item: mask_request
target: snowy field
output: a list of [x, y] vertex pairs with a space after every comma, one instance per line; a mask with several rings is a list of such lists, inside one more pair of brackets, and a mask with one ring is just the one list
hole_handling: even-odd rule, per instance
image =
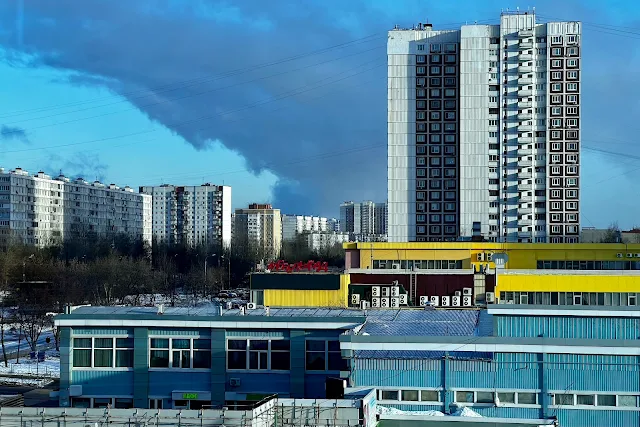
[[0, 383], [5, 384], [25, 385], [41, 387], [60, 377], [60, 359], [58, 351], [46, 351], [46, 357], [44, 362], [37, 362], [37, 360], [32, 360], [28, 357], [24, 357], [20, 359], [20, 363], [16, 363], [14, 358], [6, 367], [4, 363], [0, 363]]
[[[378, 415], [394, 415], [417, 416], [445, 416], [444, 412], [429, 410], [431, 411], [406, 411], [398, 409], [392, 407], [388, 407], [377, 405], [376, 408]], [[451, 414], [451, 416], [466, 417], [482, 417], [481, 415], [471, 409], [467, 407], [463, 407], [458, 409], [455, 413]]]

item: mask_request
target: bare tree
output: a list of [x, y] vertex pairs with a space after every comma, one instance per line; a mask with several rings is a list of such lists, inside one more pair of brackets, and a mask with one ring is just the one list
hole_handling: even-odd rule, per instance
[[612, 222], [599, 242], [604, 243], [621, 243], [621, 232], [617, 222]]

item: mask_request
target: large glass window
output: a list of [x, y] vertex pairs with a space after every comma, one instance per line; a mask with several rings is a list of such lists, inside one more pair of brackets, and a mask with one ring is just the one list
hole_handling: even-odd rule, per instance
[[150, 341], [150, 361], [149, 366], [154, 368], [195, 369], [209, 369], [211, 366], [211, 339], [187, 338], [174, 338], [170, 339], [162, 338], [152, 338]]
[[231, 370], [280, 370], [285, 371], [290, 369], [290, 341], [279, 339], [231, 339], [227, 341], [227, 367]]
[[306, 369], [310, 371], [324, 371], [329, 370], [331, 371], [346, 370], [346, 361], [342, 357], [340, 349], [339, 341], [331, 340], [306, 340]]
[[73, 367], [87, 368], [91, 367], [98, 368], [129, 368], [133, 367], [133, 338], [94, 337], [92, 338], [74, 338], [73, 345]]

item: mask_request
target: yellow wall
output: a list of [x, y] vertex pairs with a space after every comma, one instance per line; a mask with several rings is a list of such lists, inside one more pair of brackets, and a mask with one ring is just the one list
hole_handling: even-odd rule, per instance
[[509, 260], [506, 265], [506, 269], [536, 269], [537, 260], [616, 260], [639, 261], [635, 258], [630, 259], [626, 258], [622, 259], [616, 257], [616, 253], [640, 253], [640, 244], [553, 244], [507, 243], [467, 242], [439, 243], [344, 243], [344, 248], [348, 250], [359, 250], [360, 268], [372, 268], [371, 260], [428, 260], [432, 259], [449, 260], [468, 260], [462, 264], [464, 268], [470, 267], [470, 263], [486, 264], [486, 262], [477, 262], [477, 254], [482, 252], [507, 253]]
[[350, 277], [347, 273], [340, 275], [340, 290], [282, 290], [270, 289], [264, 290], [264, 306], [287, 307], [348, 307], [349, 300], [348, 297], [348, 288], [350, 281]]
[[565, 275], [537, 275], [533, 274], [521, 275], [499, 275], [496, 291], [496, 297], [499, 297], [500, 292], [516, 291], [537, 292], [640, 292], [640, 276], [616, 275], [614, 271], [610, 271], [611, 275], [581, 275], [577, 274]]

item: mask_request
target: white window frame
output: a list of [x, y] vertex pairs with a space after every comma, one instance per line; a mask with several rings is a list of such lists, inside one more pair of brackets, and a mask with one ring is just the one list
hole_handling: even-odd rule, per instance
[[572, 68], [577, 67], [577, 59], [575, 58], [570, 58], [572, 59], [567, 59], [567, 63], [566, 64], [567, 68]]
[[[377, 387], [377, 398], [380, 403], [396, 403], [401, 402], [406, 404], [425, 405], [434, 405], [442, 403], [442, 388], [426, 388], [404, 387]], [[402, 394], [407, 391], [413, 391], [418, 393], [418, 400], [404, 400]], [[437, 393], [438, 400], [422, 400], [422, 391]], [[383, 392], [393, 392], [397, 393], [398, 399], [382, 399]]]
[[578, 90], [578, 84], [575, 82], [571, 82], [567, 83], [566, 91], [568, 92], [577, 92]]
[[[194, 360], [194, 352], [201, 351], [208, 351], [211, 355], [211, 348], [207, 349], [194, 349], [194, 340], [212, 340], [208, 337], [192, 336], [149, 336], [148, 341], [148, 345], [147, 364], [149, 371], [162, 371], [187, 372], [196, 371], [194, 372], [210, 371], [212, 367], [206, 368], [193, 368]], [[169, 352], [168, 367], [150, 367], [152, 349], [159, 350], [165, 350]], [[173, 356], [174, 351], [186, 351], [190, 351], [190, 368], [173, 367]], [[169, 348], [163, 348], [151, 347], [151, 339], [169, 339]], [[180, 340], [184, 339], [190, 341], [189, 345], [189, 349], [173, 349], [173, 339]]]
[[[90, 367], [76, 367], [71, 364], [71, 370], [103, 370], [126, 371], [132, 371], [135, 367], [116, 367], [117, 350], [126, 351], [133, 351], [134, 349], [133, 345], [130, 347], [126, 347], [118, 348], [116, 345], [118, 339], [128, 339], [133, 340], [133, 336], [121, 334], [116, 335], [99, 335], [95, 336], [77, 335], [72, 336], [71, 345], [72, 343], [72, 352], [76, 349], [74, 345], [74, 339], [91, 339], [91, 348], [85, 347], [79, 348], [76, 350], [90, 350]], [[99, 367], [95, 366], [95, 350], [108, 350], [108, 348], [95, 348], [95, 339], [112, 339], [112, 362], [111, 367]]]

